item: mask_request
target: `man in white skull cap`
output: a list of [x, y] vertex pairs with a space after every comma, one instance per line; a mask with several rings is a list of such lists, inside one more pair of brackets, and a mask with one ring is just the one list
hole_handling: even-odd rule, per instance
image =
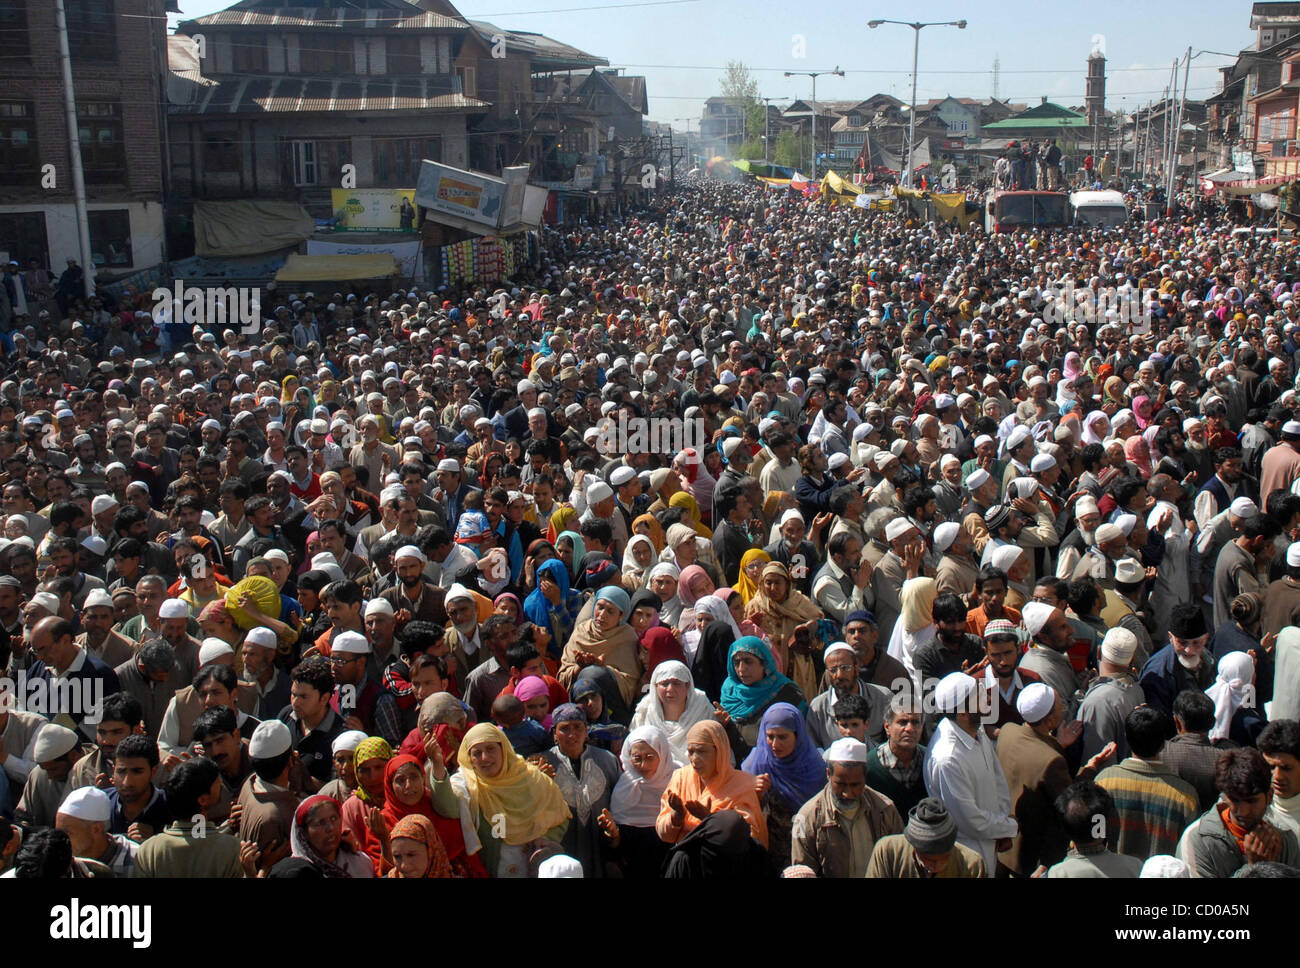
[[944, 677], [932, 693], [936, 711], [943, 716], [929, 745], [925, 765], [926, 787], [930, 794], [942, 801], [956, 824], [959, 842], [980, 854], [984, 862], [987, 876], [994, 876], [997, 853], [1010, 847], [1019, 827], [1013, 815], [1009, 789], [993, 743], [981, 727], [981, 714], [987, 710], [989, 696], [980, 692], [985, 689], [980, 679], [958, 672]]
[[70, 791], [57, 810], [54, 827], [68, 834], [74, 857], [104, 865], [115, 877], [130, 877], [133, 871], [136, 856], [140, 845], [122, 834], [114, 834], [107, 831], [113, 808], [108, 794], [96, 787], [88, 786]]
[[1066, 705], [1067, 710], [1073, 710], [1073, 698], [1078, 686], [1077, 677], [1066, 653], [1073, 642], [1073, 630], [1062, 608], [1032, 600], [1022, 608], [1022, 620], [1029, 637], [1031, 644], [1018, 666], [1037, 674], [1043, 682], [1053, 687]]
[[1146, 701], [1142, 688], [1138, 683], [1133, 665], [1138, 646], [1137, 637], [1129, 630], [1119, 626], [1108, 629], [1100, 647], [1097, 677], [1090, 683], [1080, 702], [1077, 715], [1084, 724], [1083, 755], [1086, 759], [1094, 755], [1109, 743], [1115, 743], [1117, 760], [1125, 759], [1130, 753], [1123, 723], [1130, 712]]

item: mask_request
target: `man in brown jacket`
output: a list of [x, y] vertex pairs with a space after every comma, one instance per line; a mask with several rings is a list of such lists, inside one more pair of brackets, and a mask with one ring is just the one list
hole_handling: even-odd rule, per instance
[[864, 877], [877, 840], [889, 835], [903, 833], [902, 819], [891, 800], [866, 786], [867, 746], [851, 738], [841, 738], [830, 745], [827, 754], [827, 785], [800, 809], [794, 819], [792, 831], [792, 863], [806, 865], [823, 878]]
[[239, 840], [255, 842], [265, 856], [288, 843], [293, 820], [300, 798], [290, 787], [289, 779], [294, 757], [292, 734], [284, 723], [278, 720], [272, 720], [260, 724], [253, 733], [248, 747], [253, 773], [245, 782], [236, 801], [239, 808]]
[[[1019, 828], [1010, 848], [999, 853], [999, 861], [1017, 876], [1030, 876], [1041, 865], [1051, 866], [1065, 858], [1069, 843], [1055, 807], [1056, 800], [1073, 782], [1063, 750], [1082, 735], [1082, 724], [1077, 721], [1063, 725], [1064, 705], [1061, 698], [1051, 686], [1038, 682], [1027, 685], [1017, 698], [1017, 710], [1025, 723], [1006, 723], [999, 732], [997, 754], [1009, 788], [1012, 806]], [[1079, 779], [1092, 779], [1104, 761], [1114, 754], [1112, 742], [1079, 770]]]

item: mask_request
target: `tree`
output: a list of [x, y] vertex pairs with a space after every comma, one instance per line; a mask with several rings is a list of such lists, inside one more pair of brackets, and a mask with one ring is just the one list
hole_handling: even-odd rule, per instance
[[742, 61], [728, 61], [720, 84], [722, 97], [734, 106], [742, 119], [740, 129], [729, 132], [726, 140], [729, 149], [736, 145], [739, 149], [738, 156], [747, 157], [752, 154], [752, 146], [755, 141], [760, 146], [756, 157], [762, 157], [761, 140], [764, 127], [765, 106], [759, 97], [758, 83]]
[[788, 130], [781, 133], [777, 139], [772, 157], [775, 164], [800, 170], [804, 170], [807, 166], [809, 157], [810, 139], [807, 135], [800, 135]]

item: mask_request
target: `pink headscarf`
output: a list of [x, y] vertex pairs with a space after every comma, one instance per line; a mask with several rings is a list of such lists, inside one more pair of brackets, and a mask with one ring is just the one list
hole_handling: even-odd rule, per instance
[[707, 572], [701, 565], [690, 565], [681, 572], [678, 582], [678, 596], [685, 608], [693, 608], [698, 599], [691, 590], [691, 585], [697, 577], [703, 577], [709, 584], [709, 591], [704, 594], [712, 594], [715, 589], [712, 581], [709, 577]]
[[1078, 352], [1071, 352], [1066, 355], [1063, 370], [1063, 374], [1066, 380], [1072, 381], [1082, 374], [1081, 358]]
[[1142, 412], [1145, 405], [1148, 410], [1151, 404], [1150, 397], [1143, 395], [1139, 395], [1134, 398], [1132, 402], [1132, 410], [1139, 430], [1144, 430], [1148, 425], [1150, 421], [1150, 414]]
[[[529, 676], [520, 680], [514, 691], [514, 695], [522, 702], [526, 702], [544, 695], [549, 698], [549, 688], [542, 678], [534, 676]], [[541, 724], [546, 729], [552, 728], [552, 721], [551, 710], [548, 710], [548, 714]]]
[[1149, 479], [1152, 473], [1152, 469], [1149, 449], [1146, 441], [1141, 435], [1134, 435], [1126, 440], [1124, 444], [1124, 451], [1127, 460], [1138, 468], [1140, 476], [1143, 480]]

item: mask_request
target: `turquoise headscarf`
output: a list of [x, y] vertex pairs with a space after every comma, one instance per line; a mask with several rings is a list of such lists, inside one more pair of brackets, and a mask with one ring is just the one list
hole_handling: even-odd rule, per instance
[[[759, 637], [745, 636], [733, 642], [728, 652], [727, 661], [727, 678], [721, 687], [720, 705], [735, 721], [748, 722], [757, 719], [780, 691], [791, 680], [777, 671], [770, 649]], [[736, 654], [744, 652], [761, 660], [765, 674], [762, 679], [751, 685], [745, 685], [736, 675], [734, 661]], [[806, 713], [807, 701], [799, 703], [800, 713]]]
[[581, 562], [586, 554], [585, 543], [577, 532], [565, 531], [557, 535], [557, 542], [562, 538], [568, 538], [572, 543], [573, 547], [572, 564], [570, 568], [570, 580], [576, 580], [581, 566]]
[[626, 622], [631, 608], [629, 594], [619, 586], [607, 586], [599, 590], [595, 596], [595, 601], [607, 600], [615, 605], [621, 612], [620, 622]]

